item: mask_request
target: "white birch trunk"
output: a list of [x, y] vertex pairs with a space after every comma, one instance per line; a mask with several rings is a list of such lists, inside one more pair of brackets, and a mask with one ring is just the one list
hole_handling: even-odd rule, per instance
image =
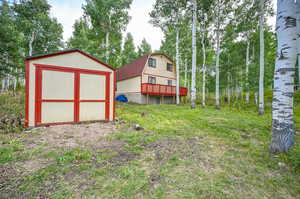
[[1, 83], [2, 88], [1, 89], [1, 93], [4, 93], [6, 89], [6, 80], [5, 76], [2, 80], [2, 85]]
[[196, 62], [196, 41], [196, 19], [197, 5], [197, 1], [195, 0], [193, 2], [193, 10], [192, 35], [192, 77], [191, 100], [191, 108], [194, 109], [196, 105]]
[[230, 106], [231, 100], [230, 85], [230, 75], [228, 72], [227, 77], [227, 97], [228, 103]]
[[179, 58], [180, 60], [179, 47], [179, 29], [177, 26], [176, 31], [176, 104], [179, 105], [180, 103], [180, 99], [179, 95], [180, 89], [179, 81], [180, 75], [180, 62]]
[[33, 50], [33, 44], [35, 37], [35, 32], [32, 32], [32, 34], [29, 41], [29, 56], [32, 56]]
[[255, 92], [255, 103], [257, 106], [258, 102], [258, 94], [259, 93]]
[[203, 59], [203, 65], [202, 67], [203, 71], [202, 76], [203, 74], [202, 81], [203, 79], [202, 88], [202, 106], [205, 107], [206, 105], [206, 95], [205, 97], [206, 91], [205, 93], [206, 89], [206, 55], [205, 40], [204, 40], [205, 38], [204, 29], [202, 29], [203, 33], [202, 36], [202, 40], [201, 44], [202, 43]]
[[260, 18], [259, 22], [260, 30], [260, 67], [259, 86], [259, 114], [262, 115], [264, 114], [264, 47], [265, 49], [264, 40], [264, 4], [265, 0], [260, 0]]
[[216, 64], [216, 84], [215, 97], [216, 103], [215, 105], [218, 110], [220, 107], [220, 100], [219, 83], [219, 71], [220, 47], [220, 5], [218, 2], [217, 21], [217, 30], [216, 34], [217, 47]]
[[299, 51], [300, 47], [299, 48], [300, 44], [298, 41], [298, 56], [299, 54], [298, 59], [298, 90], [300, 90], [300, 49]]
[[297, 7], [294, 0], [287, 0], [283, 1], [279, 0], [277, 3], [277, 20], [276, 29], [278, 41], [274, 80], [273, 100], [272, 107], [272, 138], [270, 147], [270, 151], [274, 153], [281, 152], [287, 152], [293, 144], [294, 131], [293, 108], [294, 86], [295, 65], [297, 58], [297, 42], [294, 40], [300, 40], [299, 35], [297, 35], [297, 16], [296, 11], [300, 12], [300, 2], [297, 0]]
[[107, 63], [109, 60], [109, 48], [110, 44], [109, 39], [110, 33], [108, 32], [106, 32], [105, 39], [105, 58]]
[[246, 103], [249, 103], [250, 99], [248, 98], [250, 98], [249, 89], [249, 66], [250, 62], [249, 59], [250, 61], [249, 57], [250, 47], [250, 42], [247, 36], [247, 42], [246, 57], [246, 86], [245, 84], [246, 90]]
[[187, 84], [187, 59], [185, 59], [185, 71], [184, 75], [185, 75], [184, 87], [186, 88]]

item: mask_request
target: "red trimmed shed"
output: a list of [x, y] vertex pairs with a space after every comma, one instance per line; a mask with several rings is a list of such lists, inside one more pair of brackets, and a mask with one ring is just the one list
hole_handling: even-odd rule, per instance
[[114, 120], [115, 112], [115, 89], [116, 75], [115, 71], [112, 67], [105, 63], [78, 49], [72, 49], [50, 54], [40, 55], [29, 57], [25, 59], [26, 71], [26, 89], [25, 126], [43, 126], [59, 124], [76, 123], [87, 121], [110, 121]]

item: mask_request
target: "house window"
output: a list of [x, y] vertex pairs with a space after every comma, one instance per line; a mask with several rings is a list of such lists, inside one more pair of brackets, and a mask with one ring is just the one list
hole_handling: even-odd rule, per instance
[[168, 80], [168, 86], [172, 86], [172, 80]]
[[169, 63], [167, 63], [167, 71], [168, 71], [172, 72], [173, 70], [173, 65]]
[[149, 67], [157, 68], [156, 67], [156, 59], [150, 58], [149, 59], [148, 63]]
[[152, 84], [156, 84], [156, 78], [154, 77], [149, 76], [148, 79], [148, 83]]

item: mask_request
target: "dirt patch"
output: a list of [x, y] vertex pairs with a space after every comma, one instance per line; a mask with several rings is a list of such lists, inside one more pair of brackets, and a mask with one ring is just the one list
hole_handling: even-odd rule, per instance
[[38, 145], [47, 145], [52, 147], [65, 147], [69, 148], [76, 147], [88, 146], [95, 147], [104, 147], [113, 144], [106, 139], [106, 138], [116, 133], [116, 127], [111, 123], [93, 123], [89, 124], [69, 125], [61, 125], [48, 127], [40, 130], [37, 136], [32, 136], [34, 137], [29, 138], [25, 141], [31, 149]]
[[0, 165], [0, 192], [1, 196], [0, 198], [16, 198], [17, 193], [16, 192], [17, 187], [20, 185], [21, 180], [23, 176], [23, 172], [21, 168], [19, 168], [15, 165], [3, 164], [5, 165]]
[[206, 138], [193, 137], [195, 138], [181, 139], [168, 139], [160, 140], [154, 143], [147, 146], [148, 150], [150, 150], [150, 154], [153, 158], [155, 160], [155, 164], [161, 165], [166, 163], [175, 157], [182, 161], [190, 160], [200, 168], [201, 168], [206, 172], [213, 172], [216, 168], [216, 164], [215, 159], [221, 156], [214, 148], [214, 144], [210, 143], [211, 148], [207, 148], [207, 144], [202, 143], [206, 141]]
[[23, 173], [27, 175], [29, 175], [39, 170], [47, 167], [51, 165], [52, 163], [52, 161], [48, 159], [38, 158], [39, 159], [34, 159], [26, 160], [21, 162], [17, 162], [16, 165], [18, 167], [23, 170]]

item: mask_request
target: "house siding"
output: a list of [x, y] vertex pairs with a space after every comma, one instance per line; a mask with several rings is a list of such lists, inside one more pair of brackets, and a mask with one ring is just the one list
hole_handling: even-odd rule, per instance
[[[142, 76], [142, 83], [148, 83], [148, 77], [151, 76], [156, 78], [156, 84], [167, 85], [168, 85], [168, 80], [172, 80], [172, 85], [175, 86], [176, 84], [176, 76], [175, 65], [173, 62], [163, 55], [153, 55], [149, 57], [152, 58], [156, 60], [156, 68], [150, 67], [148, 65], [149, 58], [145, 66]], [[167, 63], [173, 64], [173, 72], [167, 71]]]
[[141, 76], [136, 76], [138, 77], [135, 77], [128, 79], [117, 82], [117, 89], [116, 93], [119, 94], [136, 93], [140, 93], [141, 91]]

